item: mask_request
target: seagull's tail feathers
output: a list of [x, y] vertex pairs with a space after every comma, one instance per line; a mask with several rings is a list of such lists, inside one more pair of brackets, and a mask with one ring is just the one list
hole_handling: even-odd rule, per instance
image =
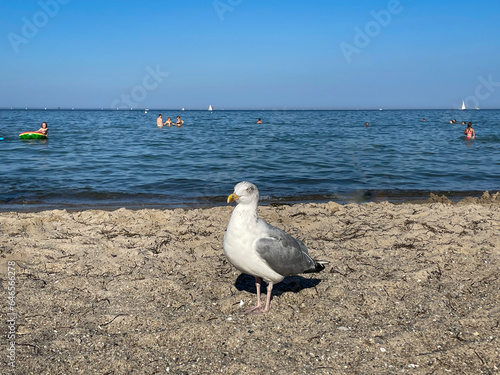
[[325, 269], [325, 265], [329, 263], [328, 261], [315, 261], [314, 268], [304, 271], [304, 273], [315, 273], [320, 272]]

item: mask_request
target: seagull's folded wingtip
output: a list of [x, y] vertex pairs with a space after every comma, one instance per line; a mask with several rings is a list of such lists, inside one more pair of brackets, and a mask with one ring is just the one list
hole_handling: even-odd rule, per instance
[[325, 269], [325, 264], [329, 264], [329, 262], [327, 261], [315, 261], [315, 267], [304, 272], [305, 273], [315, 273], [320, 272]]

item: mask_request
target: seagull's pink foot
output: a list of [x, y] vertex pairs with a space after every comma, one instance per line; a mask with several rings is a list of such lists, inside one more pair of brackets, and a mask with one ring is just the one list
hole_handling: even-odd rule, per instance
[[243, 311], [243, 314], [248, 315], [250, 315], [259, 314], [263, 312], [262, 306], [261, 305], [259, 306], [260, 305], [249, 308]]
[[259, 307], [259, 305], [245, 310], [244, 313], [246, 315], [255, 315], [267, 313], [269, 311], [269, 307], [265, 308], [261, 305]]
[[256, 310], [253, 312], [247, 315], [258, 315], [266, 313], [263, 309], [259, 309], [261, 310]]
[[262, 308], [262, 306], [260, 296], [260, 284], [261, 280], [258, 278], [256, 278], [257, 294], [257, 305], [251, 308], [247, 309], [242, 313], [247, 314], [257, 314], [266, 313], [269, 311], [270, 307], [270, 301], [272, 292], [273, 284], [269, 282], [267, 289], [267, 293], [266, 304], [264, 308]]

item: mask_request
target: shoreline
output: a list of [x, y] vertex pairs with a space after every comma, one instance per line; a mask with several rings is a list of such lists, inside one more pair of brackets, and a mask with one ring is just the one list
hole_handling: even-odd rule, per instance
[[[482, 202], [411, 204], [374, 203], [341, 205], [334, 202], [259, 207], [259, 216], [305, 242], [312, 257], [330, 262], [325, 270], [317, 274], [288, 277], [274, 287], [270, 313], [263, 315], [241, 315], [241, 310], [255, 303], [256, 292], [253, 278], [241, 274], [227, 262], [222, 249], [222, 240], [233, 206], [192, 209], [93, 210], [77, 211], [56, 210], [30, 213], [0, 212], [0, 269], [3, 285], [7, 291], [7, 265], [16, 264], [15, 334], [16, 370], [21, 373], [215, 373], [229, 374], [296, 373], [367, 373], [377, 375], [392, 373], [477, 373], [495, 373], [500, 367], [498, 340], [500, 336], [500, 213], [497, 193]], [[3, 304], [0, 313], [7, 314], [7, 304]], [[7, 366], [6, 356], [1, 365]]]
[[[328, 195], [314, 195], [303, 197], [275, 197], [263, 196], [259, 202], [259, 206], [268, 206], [287, 205], [334, 202], [340, 204], [358, 203], [359, 204], [388, 202], [394, 204], [426, 204], [438, 202], [452, 204], [484, 203], [484, 204], [500, 202], [500, 191], [467, 191], [463, 192], [451, 191], [390, 191], [372, 190], [370, 191], [359, 191], [348, 194]], [[225, 197], [200, 197], [188, 201], [173, 203], [150, 203], [144, 202], [134, 203], [116, 202], [88, 203], [40, 203], [36, 204], [16, 203], [8, 203], [0, 201], [0, 212], [38, 212], [54, 210], [80, 211], [91, 210], [102, 210], [111, 211], [123, 208], [132, 210], [153, 209], [191, 209], [221, 207], [227, 205]]]

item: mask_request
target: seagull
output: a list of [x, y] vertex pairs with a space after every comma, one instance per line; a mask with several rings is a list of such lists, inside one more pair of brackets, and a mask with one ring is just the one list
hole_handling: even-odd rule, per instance
[[[236, 200], [237, 205], [234, 209], [226, 230], [223, 242], [224, 253], [231, 264], [242, 272], [254, 276], [256, 281], [257, 297], [257, 305], [247, 310], [244, 313], [265, 313], [269, 311], [271, 295], [273, 285], [280, 282], [287, 276], [303, 273], [321, 272], [328, 261], [315, 261], [309, 256], [308, 251], [303, 242], [293, 237], [282, 230], [271, 225], [259, 218], [257, 213], [259, 194], [257, 187], [250, 182], [244, 181], [235, 185], [233, 193], [228, 196], [227, 200], [228, 204]], [[262, 308], [260, 296], [260, 287], [262, 280], [268, 283], [266, 305]]]

